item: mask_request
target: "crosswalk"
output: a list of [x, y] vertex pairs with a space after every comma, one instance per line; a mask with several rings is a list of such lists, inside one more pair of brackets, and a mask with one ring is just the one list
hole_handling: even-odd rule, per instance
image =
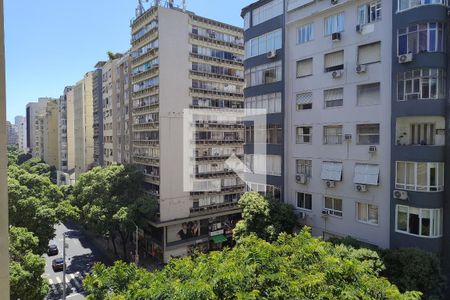
[[[77, 291], [82, 291], [82, 285], [83, 275], [78, 272], [76, 273], [71, 273], [66, 275], [66, 284], [69, 289], [73, 289]], [[58, 293], [62, 290], [63, 280], [63, 275], [59, 275], [52, 278], [49, 277], [51, 276], [46, 276], [49, 284], [50, 288], [54, 294]]]

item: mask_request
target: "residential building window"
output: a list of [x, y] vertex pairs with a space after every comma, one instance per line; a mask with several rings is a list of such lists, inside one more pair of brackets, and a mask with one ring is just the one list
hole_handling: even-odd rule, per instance
[[378, 206], [376, 205], [358, 202], [357, 205], [357, 220], [360, 222], [374, 225], [378, 225], [378, 218], [379, 220], [378, 211]]
[[378, 165], [366, 164], [358, 164], [358, 162], [355, 166], [353, 183], [358, 184], [362, 184], [378, 186], [379, 184], [379, 178], [380, 170]]
[[248, 154], [250, 155], [244, 155], [244, 163], [253, 173], [258, 174], [266, 175], [281, 176], [281, 156], [277, 155]]
[[250, 12], [247, 12], [244, 16], [244, 30], [246, 30], [250, 28]]
[[270, 51], [274, 51], [280, 49], [282, 46], [282, 33], [281, 29], [277, 29], [277, 30], [270, 32], [254, 38], [246, 42], [245, 47], [246, 54], [246, 58], [257, 56], [262, 54], [266, 54]]
[[252, 25], [254, 26], [264, 22], [282, 14], [284, 9], [283, 6], [283, 0], [274, 0], [270, 2], [253, 10], [252, 15]]
[[442, 236], [443, 218], [443, 213], [442, 209], [437, 209], [419, 208], [408, 206], [400, 205], [396, 205], [396, 231], [399, 232], [406, 233], [418, 236], [428, 237], [432, 237], [436, 238]]
[[324, 59], [325, 63], [325, 72], [331, 72], [336, 70], [340, 70], [344, 69], [344, 51], [342, 50], [340, 51], [334, 52], [326, 54], [325, 55]]
[[414, 54], [422, 52], [445, 52], [445, 46], [446, 42], [445, 35], [445, 25], [441, 23], [432, 22], [434, 23], [426, 23], [410, 25], [404, 28], [398, 29], [398, 55], [409, 53], [413, 53]]
[[416, 162], [396, 161], [396, 188], [422, 192], [439, 192], [444, 190], [444, 163], [434, 162]]
[[360, 85], [357, 86], [357, 105], [360, 106], [364, 106], [375, 105], [380, 103], [380, 84], [378, 81], [377, 83], [373, 83]]
[[306, 177], [311, 178], [312, 176], [312, 160], [296, 159], [296, 174], [304, 174]]
[[343, 215], [343, 210], [342, 199], [335, 198], [331, 197], [325, 197], [324, 200], [324, 207], [327, 211], [328, 209], [328, 213], [335, 216], [342, 217]]
[[311, 144], [312, 142], [312, 127], [308, 126], [303, 126], [301, 127], [297, 127], [296, 132], [296, 143], [299, 144]]
[[313, 58], [307, 58], [309, 59], [305, 59], [298, 61], [297, 62], [297, 78], [313, 75]]
[[267, 144], [281, 144], [282, 142], [282, 129], [281, 125], [280, 125], [271, 124], [267, 126]]
[[381, 60], [381, 42], [376, 42], [370, 44], [362, 45], [358, 47], [358, 64], [363, 64], [365, 65], [380, 62]]
[[266, 110], [268, 114], [273, 113], [280, 113], [281, 111], [281, 93], [277, 92], [279, 93], [272, 93], [245, 98], [245, 108], [250, 109], [266, 109]]
[[448, 5], [448, 0], [398, 0], [398, 11], [401, 11], [419, 6], [426, 5], [437, 4], [444, 5]]
[[336, 162], [324, 161], [322, 164], [321, 175], [321, 179], [324, 180], [338, 181], [342, 181], [342, 176], [343, 166], [342, 162]]
[[324, 140], [324, 144], [327, 145], [333, 145], [342, 144], [343, 141], [342, 136], [342, 129], [343, 129], [342, 125], [338, 125], [336, 126], [324, 126], [323, 128]]
[[245, 80], [247, 87], [249, 87], [264, 84], [268, 84], [276, 82], [282, 80], [282, 71], [281, 60], [273, 63], [261, 65], [254, 67], [245, 71]]
[[356, 126], [357, 128], [357, 144], [360, 145], [378, 145], [380, 140], [380, 125], [378, 124], [360, 124]]
[[313, 23], [309, 23], [298, 28], [297, 31], [298, 35], [298, 39], [297, 43], [300, 44], [302, 44], [313, 40], [314, 38], [314, 36]]
[[324, 23], [324, 34], [325, 36], [330, 35], [333, 33], [340, 32], [344, 31], [344, 12], [340, 12], [340, 13], [325, 18]]
[[298, 192], [297, 195], [297, 208], [309, 210], [312, 210], [312, 195], [310, 194]]
[[435, 143], [434, 139], [435, 137], [435, 124], [433, 123], [414, 123], [410, 125], [411, 140], [410, 141], [411, 146], [412, 145], [434, 145]]
[[327, 108], [335, 107], [339, 107], [343, 106], [343, 88], [338, 88], [334, 89], [324, 90], [324, 107]]
[[279, 188], [275, 186], [262, 184], [247, 182], [246, 185], [246, 191], [252, 191], [257, 192], [266, 197], [270, 197], [274, 199], [280, 199], [281, 194]]
[[436, 69], [425, 68], [421, 69], [410, 70], [406, 72], [398, 74], [398, 100], [400, 101], [422, 99], [438, 99], [445, 98], [446, 92], [446, 72], [442, 69]]
[[296, 95], [296, 103], [297, 111], [304, 110], [312, 109], [312, 92], [304, 92]]
[[358, 7], [358, 24], [363, 25], [381, 20], [382, 12], [381, 0], [376, 0], [378, 1], [373, 1]]

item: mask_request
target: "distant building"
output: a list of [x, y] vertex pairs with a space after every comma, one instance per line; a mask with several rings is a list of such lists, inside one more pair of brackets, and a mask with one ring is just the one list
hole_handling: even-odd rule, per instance
[[27, 152], [26, 135], [26, 118], [23, 116], [16, 116], [15, 119], [15, 125], [17, 129], [17, 142], [19, 149], [23, 150], [23, 151]]
[[57, 99], [47, 98], [39, 98], [37, 102], [32, 102], [27, 104], [26, 109], [26, 142], [27, 146], [33, 157], [41, 157], [41, 148], [40, 148], [43, 143], [43, 136], [40, 134], [43, 129], [43, 121], [42, 116], [45, 115], [48, 101], [56, 100]]
[[96, 64], [95, 69], [93, 76], [93, 127], [94, 149], [94, 163], [96, 166], [100, 166], [104, 165], [104, 157], [103, 123], [103, 88], [102, 67], [107, 62], [101, 61]]
[[15, 124], [11, 124], [11, 122], [7, 121], [6, 120], [7, 134], [7, 144], [10, 145], [18, 145], [18, 139], [17, 128]]

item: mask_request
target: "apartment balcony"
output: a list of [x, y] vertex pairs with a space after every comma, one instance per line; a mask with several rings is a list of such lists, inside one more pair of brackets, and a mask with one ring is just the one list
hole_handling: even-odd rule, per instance
[[227, 50], [231, 51], [235, 51], [237, 50], [244, 51], [244, 44], [238, 44], [215, 39], [213, 35], [209, 36], [204, 36], [192, 33], [189, 34], [190, 38], [190, 42], [191, 44], [195, 44], [199, 42], [201, 43], [212, 44], [219, 47], [223, 49], [230, 48]]
[[243, 97], [243, 93], [242, 92], [238, 93], [221, 91], [217, 90], [210, 90], [198, 88], [195, 88], [191, 87], [190, 90], [190, 96], [192, 97], [209, 98], [215, 99], [230, 100], [242, 101]]
[[196, 173], [195, 176], [196, 179], [219, 179], [217, 178], [223, 179], [228, 178], [232, 178], [236, 177], [236, 173], [230, 170], [218, 170], [214, 171], [200, 173]]
[[[145, 28], [147, 29], [142, 28], [133, 33], [130, 41], [133, 46], [138, 44], [142, 41], [145, 40], [156, 32], [157, 34], [159, 28], [157, 24], [149, 28]], [[139, 37], [133, 37], [136, 34], [143, 29], [145, 29]], [[150, 25], [149, 23], [147, 26]]]
[[200, 71], [192, 70], [190, 70], [191, 78], [194, 79], [202, 80], [209, 79], [219, 79], [219, 80], [231, 83], [242, 83], [242, 89], [244, 85], [244, 78], [237, 76], [233, 76], [229, 75], [212, 73]]
[[226, 211], [237, 210], [241, 210], [238, 206], [238, 202], [234, 202], [227, 202], [209, 205], [205, 206], [195, 207], [190, 208], [190, 215], [192, 216], [205, 215], [211, 214], [217, 212]]
[[159, 84], [156, 84], [156, 85], [141, 89], [141, 90], [134, 92], [133, 93], [133, 98], [147, 96], [153, 93], [155, 93], [159, 92]]
[[148, 183], [155, 184], [159, 185], [160, 181], [160, 177], [159, 175], [155, 175], [147, 174], [144, 173], [144, 181]]
[[205, 139], [197, 140], [198, 139], [192, 141], [192, 143], [194, 143], [198, 145], [221, 145], [238, 146], [242, 146], [244, 142], [244, 139], [229, 140], [225, 139], [217, 140], [209, 139]]
[[134, 140], [132, 141], [135, 146], [159, 146], [159, 139], [155, 140]]
[[[195, 160], [199, 162], [200, 161], [205, 162], [205, 161], [213, 163], [218, 162], [223, 162], [230, 158], [230, 155], [210, 155], [208, 156], [197, 156], [196, 155]], [[235, 154], [236, 157], [243, 160], [244, 154]]]
[[133, 109], [133, 115], [140, 115], [159, 111], [159, 102], [151, 104], [135, 107]]
[[152, 122], [137, 124], [133, 124], [133, 132], [141, 132], [151, 130], [158, 130], [159, 128], [159, 121], [156, 121]]
[[158, 167], [160, 166], [159, 158], [151, 157], [140, 155], [133, 155], [133, 161], [136, 163], [142, 164], [142, 165]]
[[190, 55], [191, 61], [196, 62], [207, 62], [217, 64], [221, 66], [233, 66], [242, 67], [243, 65], [243, 61], [240, 57], [236, 57], [232, 60], [205, 55], [194, 53], [191, 52]]
[[150, 8], [141, 15], [134, 18], [130, 20], [130, 25], [132, 29], [132, 34], [133, 34], [137, 33], [144, 24], [148, 21], [157, 18], [157, 6], [153, 6]]
[[159, 32], [158, 27], [155, 27], [146, 33], [141, 37], [133, 41], [131, 41], [131, 44], [133, 48], [137, 48], [148, 43], [149, 42], [154, 40], [158, 38]]
[[131, 64], [132, 62], [132, 67], [135, 67], [143, 63], [143, 62], [152, 60], [158, 57], [159, 55], [159, 48], [155, 47], [143, 54], [139, 55], [139, 56], [132, 59]]
[[207, 121], [205, 122], [196, 122], [191, 125], [195, 125], [196, 129], [203, 129], [200, 131], [231, 131], [235, 132], [237, 131], [241, 133], [243, 136], [244, 132], [244, 124], [240, 124], [232, 123], [228, 124], [224, 123], [214, 123]]
[[145, 71], [136, 73], [137, 74], [132, 74], [132, 84], [133, 84], [137, 82], [159, 75], [159, 65], [154, 65], [149, 69]]

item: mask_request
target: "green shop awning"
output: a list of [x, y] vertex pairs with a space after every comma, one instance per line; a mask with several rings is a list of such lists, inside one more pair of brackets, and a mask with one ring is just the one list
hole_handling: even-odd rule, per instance
[[212, 236], [211, 239], [214, 243], [218, 244], [219, 243], [226, 242], [227, 240], [227, 238], [222, 234], [214, 236]]

